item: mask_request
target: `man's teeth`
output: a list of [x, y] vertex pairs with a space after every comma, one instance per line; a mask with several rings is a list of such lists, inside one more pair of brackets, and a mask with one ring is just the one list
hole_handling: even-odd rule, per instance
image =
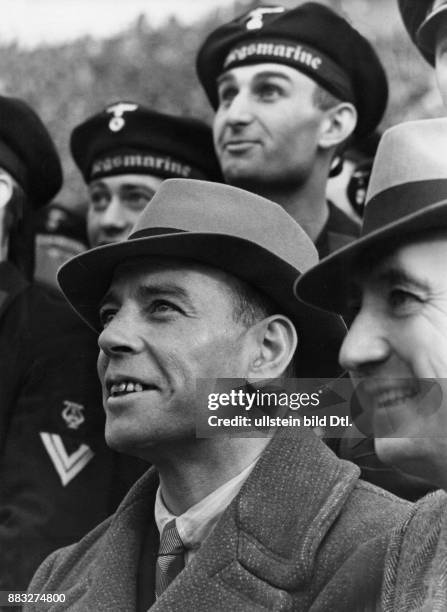
[[417, 394], [415, 390], [407, 390], [403, 391], [395, 390], [391, 390], [386, 392], [381, 393], [377, 400], [378, 405], [380, 408], [384, 408], [392, 406], [393, 404], [401, 402], [413, 397]]
[[110, 391], [110, 396], [116, 396], [136, 392], [143, 392], [143, 385], [139, 383], [127, 382], [123, 382], [118, 384], [112, 384]]

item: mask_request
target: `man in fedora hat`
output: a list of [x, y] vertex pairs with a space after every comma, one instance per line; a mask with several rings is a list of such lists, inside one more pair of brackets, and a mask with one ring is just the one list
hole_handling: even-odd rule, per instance
[[[340, 350], [340, 364], [351, 372], [357, 384], [356, 401], [362, 408], [357, 423], [364, 433], [375, 437], [376, 452], [381, 460], [435, 487], [446, 489], [447, 440], [447, 281], [445, 271], [447, 252], [447, 168], [444, 162], [447, 143], [447, 119], [435, 119], [404, 123], [388, 130], [380, 143], [369, 188], [362, 236], [354, 243], [327, 258], [299, 279], [296, 290], [299, 297], [312, 305], [341, 314], [354, 307], [354, 320]], [[444, 611], [447, 606], [445, 563], [446, 553], [445, 495], [423, 500], [412, 521], [397, 536], [391, 550], [389, 570], [392, 578], [385, 580], [385, 610], [431, 609]]]
[[443, 0], [398, 0], [399, 9], [406, 29], [412, 40], [428, 63], [435, 68], [437, 82], [445, 106], [447, 106], [447, 2]]
[[[202, 397], [200, 382], [234, 377], [251, 383], [283, 379], [293, 357], [302, 376], [321, 367], [322, 344], [330, 356], [338, 349], [343, 331], [342, 320], [294, 300], [293, 287], [296, 277], [317, 262], [317, 252], [308, 236], [281, 207], [261, 197], [227, 185], [183, 179], [164, 181], [126, 241], [88, 251], [65, 264], [58, 278], [66, 297], [85, 321], [100, 332], [98, 370], [102, 382], [108, 444], [115, 448], [141, 457], [155, 465], [130, 491], [117, 513], [73, 547], [58, 551], [41, 566], [30, 585], [30, 592], [64, 592], [64, 610], [189, 610], [193, 611], [279, 609], [354, 610], [375, 598], [381, 580], [385, 548], [393, 526], [399, 525], [409, 504], [358, 480], [358, 467], [340, 460], [308, 429], [279, 430], [271, 441], [261, 436], [196, 435], [197, 422], [207, 413], [206, 397]], [[44, 609], [39, 602], [26, 605], [27, 611]], [[46, 605], [45, 610], [57, 610], [60, 604]]]
[[202, 121], [158, 112], [134, 102], [118, 101], [91, 116], [73, 129], [70, 140], [70, 147], [73, 158], [81, 173], [88, 188], [87, 230], [90, 247], [120, 241], [127, 237], [142, 211], [153, 196], [156, 190], [166, 178], [190, 178], [210, 180], [221, 180], [221, 175], [213, 147], [211, 128]]
[[341, 16], [322, 4], [308, 2], [290, 10], [277, 6], [259, 7], [218, 28], [207, 37], [197, 55], [197, 73], [210, 102], [216, 113], [213, 126], [215, 147], [226, 183], [247, 189], [279, 203], [305, 230], [317, 246], [318, 253], [322, 256], [357, 238], [360, 225], [326, 199], [327, 182], [335, 156], [351, 137], [362, 138], [374, 131], [382, 117], [387, 103], [388, 88], [385, 72], [371, 44]]
[[[134, 102], [120, 101], [108, 106], [76, 126], [72, 132], [70, 142], [71, 153], [87, 185], [89, 198], [86, 229], [88, 242], [91, 247], [120, 241], [126, 238], [142, 211], [166, 177], [184, 177], [218, 179], [220, 172], [213, 148], [211, 130], [206, 124], [198, 120], [160, 113]], [[77, 500], [89, 499], [88, 506], [75, 512], [79, 518], [77, 523], [60, 513], [60, 521], [65, 521], [65, 530], [70, 536], [63, 544], [76, 540], [112, 513], [132, 485], [147, 470], [147, 463], [136, 458], [113, 452], [104, 442], [104, 412], [101, 405], [100, 385], [95, 372], [94, 360], [85, 360], [86, 375], [83, 380], [75, 381], [79, 388], [94, 389], [96, 402], [93, 408], [76, 419], [76, 406], [65, 413], [74, 413], [72, 437], [76, 431], [84, 449], [88, 449], [91, 457], [86, 474], [82, 471], [75, 481], [69, 480], [70, 487], [82, 486], [82, 496], [76, 491]], [[91, 333], [78, 318], [74, 317], [72, 328], [75, 334], [85, 338], [83, 349], [86, 355], [97, 356], [97, 334]], [[56, 460], [61, 454], [51, 448]]]

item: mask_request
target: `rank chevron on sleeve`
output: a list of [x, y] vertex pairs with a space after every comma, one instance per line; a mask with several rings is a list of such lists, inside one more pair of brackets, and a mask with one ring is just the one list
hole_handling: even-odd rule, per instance
[[72, 479], [76, 477], [89, 462], [93, 458], [94, 454], [90, 447], [85, 444], [81, 444], [77, 450], [70, 454], [68, 454], [60, 435], [44, 432], [40, 432], [40, 437], [61, 480], [63, 486], [66, 486]]

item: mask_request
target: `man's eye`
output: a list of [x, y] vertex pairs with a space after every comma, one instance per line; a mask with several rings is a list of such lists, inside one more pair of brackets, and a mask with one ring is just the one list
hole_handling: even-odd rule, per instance
[[282, 93], [281, 88], [276, 85], [269, 83], [263, 83], [257, 88], [257, 92], [258, 96], [264, 100], [273, 100], [279, 97]]
[[155, 192], [137, 191], [131, 191], [122, 196], [122, 198], [128, 207], [137, 210], [142, 210], [149, 203], [153, 196]]
[[171, 302], [166, 300], [156, 300], [151, 303], [150, 308], [150, 312], [154, 314], [164, 314], [164, 313], [168, 314], [174, 312], [179, 312], [182, 310], [178, 306]]
[[99, 315], [100, 322], [102, 327], [105, 328], [110, 322], [113, 318], [116, 312], [116, 310], [114, 309], [108, 308], [104, 308], [100, 310]]
[[422, 301], [419, 296], [411, 292], [401, 289], [392, 289], [389, 294], [389, 302], [390, 306], [394, 309], [408, 309], [419, 305]]
[[110, 201], [110, 197], [107, 193], [100, 191], [92, 191], [89, 195], [90, 203], [91, 207], [96, 211], [101, 211], [106, 209]]
[[232, 100], [236, 97], [237, 93], [238, 93], [236, 88], [232, 86], [227, 86], [219, 88], [218, 93], [219, 101], [219, 105], [225, 106], [230, 104]]

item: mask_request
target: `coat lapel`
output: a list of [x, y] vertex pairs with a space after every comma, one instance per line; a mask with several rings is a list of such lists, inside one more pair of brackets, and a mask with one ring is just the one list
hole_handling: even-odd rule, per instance
[[98, 556], [99, 560], [89, 578], [89, 586], [85, 598], [80, 600], [81, 610], [94, 610], [98, 612], [116, 610], [123, 612], [135, 612], [137, 608], [137, 580], [140, 557], [147, 525], [153, 522], [153, 513], [156, 490], [158, 486], [158, 477], [152, 468], [148, 473], [143, 476], [132, 489], [113, 518]]
[[355, 486], [359, 471], [354, 465], [337, 460], [329, 449], [309, 431], [302, 429], [290, 433], [285, 430], [278, 433], [269, 444], [239, 494], [226, 510], [218, 524], [192, 561], [152, 607], [151, 612], [185, 610], [185, 603], [197, 612], [206, 612], [211, 609], [227, 609], [245, 611], [258, 610], [262, 607], [278, 610], [291, 609], [291, 596], [288, 591], [303, 588], [309, 583], [316, 551], [327, 531], [340, 512], [346, 498]]

